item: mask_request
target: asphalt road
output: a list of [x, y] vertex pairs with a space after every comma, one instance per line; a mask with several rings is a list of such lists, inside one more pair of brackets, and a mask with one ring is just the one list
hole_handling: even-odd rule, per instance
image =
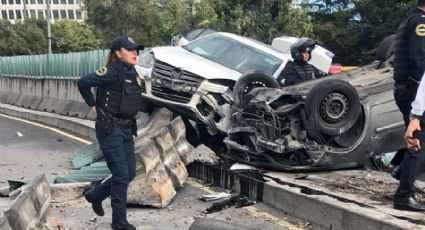
[[[217, 221], [225, 221], [225, 223], [234, 226], [226, 229], [249, 229], [258, 229], [277, 230], [282, 229], [291, 230], [312, 229], [312, 225], [305, 221], [295, 219], [279, 211], [261, 203], [246, 207], [237, 208], [233, 206], [218, 212], [207, 214], [206, 210], [212, 206], [214, 202], [205, 202], [198, 199], [200, 195], [210, 194], [221, 190], [202, 186], [194, 179], [188, 178], [185, 183], [184, 187], [177, 190], [177, 194], [169, 205], [164, 208], [153, 208], [142, 206], [128, 206], [128, 221], [133, 224], [139, 229], [150, 230], [162, 230], [167, 229], [185, 230], [189, 229], [193, 222], [199, 218], [208, 218], [212, 219], [213, 225]], [[110, 198], [102, 202], [105, 209], [105, 216], [101, 217], [96, 216], [91, 209], [90, 205], [81, 197], [69, 201], [52, 204], [51, 209], [43, 229], [57, 229], [78, 230], [83, 229], [87, 230], [110, 229], [111, 217], [111, 211]], [[204, 226], [196, 229], [224, 229], [223, 227], [211, 226]]]
[[38, 175], [44, 173], [50, 182], [57, 175], [67, 175], [72, 166], [71, 162], [73, 153], [78, 148], [84, 144], [45, 128], [40, 127], [20, 121], [8, 118], [0, 114], [0, 187], [7, 187], [7, 180], [29, 180], [33, 177]]
[[[71, 160], [75, 150], [84, 144], [43, 127], [9, 118], [0, 113], [0, 187], [7, 187], [7, 180], [28, 180], [37, 175], [44, 173], [51, 182], [56, 175], [67, 175], [72, 168]], [[196, 219], [205, 217], [215, 220], [220, 220], [230, 224], [248, 226], [258, 229], [310, 229], [311, 225], [307, 222], [295, 219], [265, 205], [260, 203], [244, 208], [231, 207], [215, 213], [205, 214], [206, 209], [212, 206], [213, 202], [204, 202], [197, 199], [201, 195], [219, 191], [203, 186], [189, 178], [184, 187], [180, 189], [170, 205], [161, 209], [139, 206], [131, 206], [128, 210], [128, 218], [130, 222], [135, 224], [138, 229], [188, 229]], [[64, 202], [51, 204], [51, 209], [42, 228], [47, 229], [110, 229], [111, 215], [110, 199], [105, 200], [104, 205], [106, 213], [105, 217], [96, 217], [91, 209], [91, 205], [82, 197]], [[0, 198], [0, 209], [5, 210], [13, 201], [9, 198]]]

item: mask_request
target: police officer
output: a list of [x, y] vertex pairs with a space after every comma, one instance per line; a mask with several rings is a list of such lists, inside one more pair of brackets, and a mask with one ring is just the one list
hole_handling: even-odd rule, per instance
[[280, 75], [277, 79], [279, 83], [283, 86], [288, 86], [300, 83], [306, 81], [322, 77], [326, 74], [307, 62], [311, 60], [311, 53], [315, 46], [315, 41], [312, 39], [306, 37], [302, 37], [295, 43], [290, 48], [293, 61], [289, 61]]
[[[97, 114], [96, 123], [96, 135], [108, 167], [111, 172], [112, 176], [99, 186], [85, 194], [86, 200], [92, 204], [92, 208], [95, 213], [100, 216], [104, 216], [104, 211], [102, 205], [102, 201], [111, 195], [112, 217], [111, 229], [136, 229], [127, 220], [126, 206], [127, 202], [127, 190], [129, 182], [135, 177], [135, 153], [133, 135], [137, 135], [137, 129], [134, 117], [140, 108], [142, 103], [141, 92], [141, 82], [134, 67], [136, 63], [138, 52], [144, 48], [142, 44], [136, 44], [130, 37], [122, 36], [114, 40], [108, 57], [106, 62], [106, 66], [99, 69], [94, 73], [90, 74], [79, 79], [77, 84], [80, 92], [85, 101]], [[96, 100], [94, 97], [91, 90], [92, 87], [97, 87]]]
[[[395, 82], [394, 91], [394, 97], [396, 103], [403, 115], [406, 127], [412, 119], [417, 120], [417, 116], [408, 117], [411, 111], [411, 104], [415, 98], [418, 86], [425, 71], [425, 0], [417, 0], [417, 7], [413, 9], [409, 12], [408, 16], [400, 25], [397, 32], [394, 50], [394, 78]], [[425, 211], [425, 206], [417, 202], [413, 196], [414, 188], [414, 183], [420, 168], [423, 163], [421, 159], [425, 154], [419, 154], [413, 151], [411, 145], [407, 146], [411, 149], [404, 153], [404, 159], [401, 165], [400, 172], [400, 183], [394, 197], [394, 208], [403, 210], [420, 211]], [[405, 141], [410, 140], [412, 133], [406, 133]]]

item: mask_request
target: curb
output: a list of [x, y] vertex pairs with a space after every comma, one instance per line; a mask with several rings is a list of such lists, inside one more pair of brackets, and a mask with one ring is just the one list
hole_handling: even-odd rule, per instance
[[[318, 188], [305, 186], [296, 182], [283, 179], [278, 179], [266, 174], [261, 175], [254, 172], [231, 171], [214, 165], [199, 162], [195, 162], [188, 168], [190, 176], [202, 180], [215, 186], [233, 190], [242, 195], [251, 197], [279, 210], [299, 218], [305, 219], [322, 228], [329, 229], [337, 229], [354, 230], [363, 229], [368, 230], [383, 229], [387, 230], [398, 229], [425, 229], [424, 225], [415, 223], [415, 219], [406, 215], [406, 212], [394, 210], [389, 211], [383, 210], [387, 207], [379, 207], [354, 199], [348, 199], [342, 196]], [[416, 217], [417, 220], [422, 217]]]
[[[10, 208], [4, 212], [4, 216], [7, 220], [2, 220], [0, 223], [5, 223], [5, 230], [8, 227], [6, 222], [8, 222], [9, 226], [13, 229], [19, 230], [32, 229], [36, 228], [45, 217], [50, 207], [51, 194], [50, 187], [44, 174], [35, 178], [30, 182], [21, 188], [21, 193], [13, 202]], [[3, 228], [4, 227], [0, 225]]]

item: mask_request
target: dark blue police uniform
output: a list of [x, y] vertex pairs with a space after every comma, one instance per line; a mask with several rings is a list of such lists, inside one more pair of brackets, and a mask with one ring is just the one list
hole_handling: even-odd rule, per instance
[[[137, 135], [137, 129], [134, 117], [140, 108], [142, 100], [141, 93], [141, 82], [135, 69], [120, 60], [116, 60], [105, 67], [100, 68], [96, 72], [83, 77], [77, 81], [78, 88], [86, 103], [91, 107], [96, 106], [97, 117], [96, 120], [96, 135], [108, 167], [111, 172], [112, 176], [103, 183], [85, 195], [86, 199], [90, 202], [95, 213], [102, 216], [104, 213], [102, 206], [102, 201], [111, 195], [112, 215], [112, 227], [115, 229], [136, 229], [131, 225], [127, 223], [126, 216], [127, 190], [129, 182], [135, 177], [135, 153], [133, 135]], [[91, 90], [92, 87], [97, 87], [96, 100]], [[126, 47], [126, 40], [121, 47]], [[129, 39], [125, 37], [123, 39]]]
[[[408, 16], [400, 25], [397, 32], [394, 49], [394, 78], [395, 82], [394, 89], [394, 97], [396, 103], [403, 115], [406, 128], [409, 122], [409, 115], [411, 108], [411, 104], [415, 98], [419, 83], [425, 70], [425, 12], [417, 7], [410, 11]], [[394, 207], [398, 209], [416, 211], [425, 211], [425, 206], [417, 203], [413, 195], [415, 188], [415, 181], [418, 174], [425, 165], [425, 155], [402, 150], [397, 153], [398, 156], [404, 153], [404, 158], [400, 170], [396, 170], [392, 173], [395, 178], [400, 177], [400, 183], [394, 197]]]

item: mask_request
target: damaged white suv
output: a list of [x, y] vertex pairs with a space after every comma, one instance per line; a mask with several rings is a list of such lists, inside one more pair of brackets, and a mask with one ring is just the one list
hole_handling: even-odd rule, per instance
[[[140, 76], [144, 81], [143, 96], [158, 104], [168, 107], [173, 111], [177, 111], [199, 123], [205, 124], [211, 134], [220, 133], [226, 133], [230, 126], [231, 108], [233, 97], [233, 88], [238, 80], [244, 75], [255, 72], [277, 78], [291, 57], [291, 55], [271, 46], [252, 39], [228, 33], [218, 32], [197, 39], [184, 46], [153, 47], [151, 52], [144, 54], [139, 60], [136, 68]], [[258, 86], [269, 87], [269, 82], [252, 82]]]

